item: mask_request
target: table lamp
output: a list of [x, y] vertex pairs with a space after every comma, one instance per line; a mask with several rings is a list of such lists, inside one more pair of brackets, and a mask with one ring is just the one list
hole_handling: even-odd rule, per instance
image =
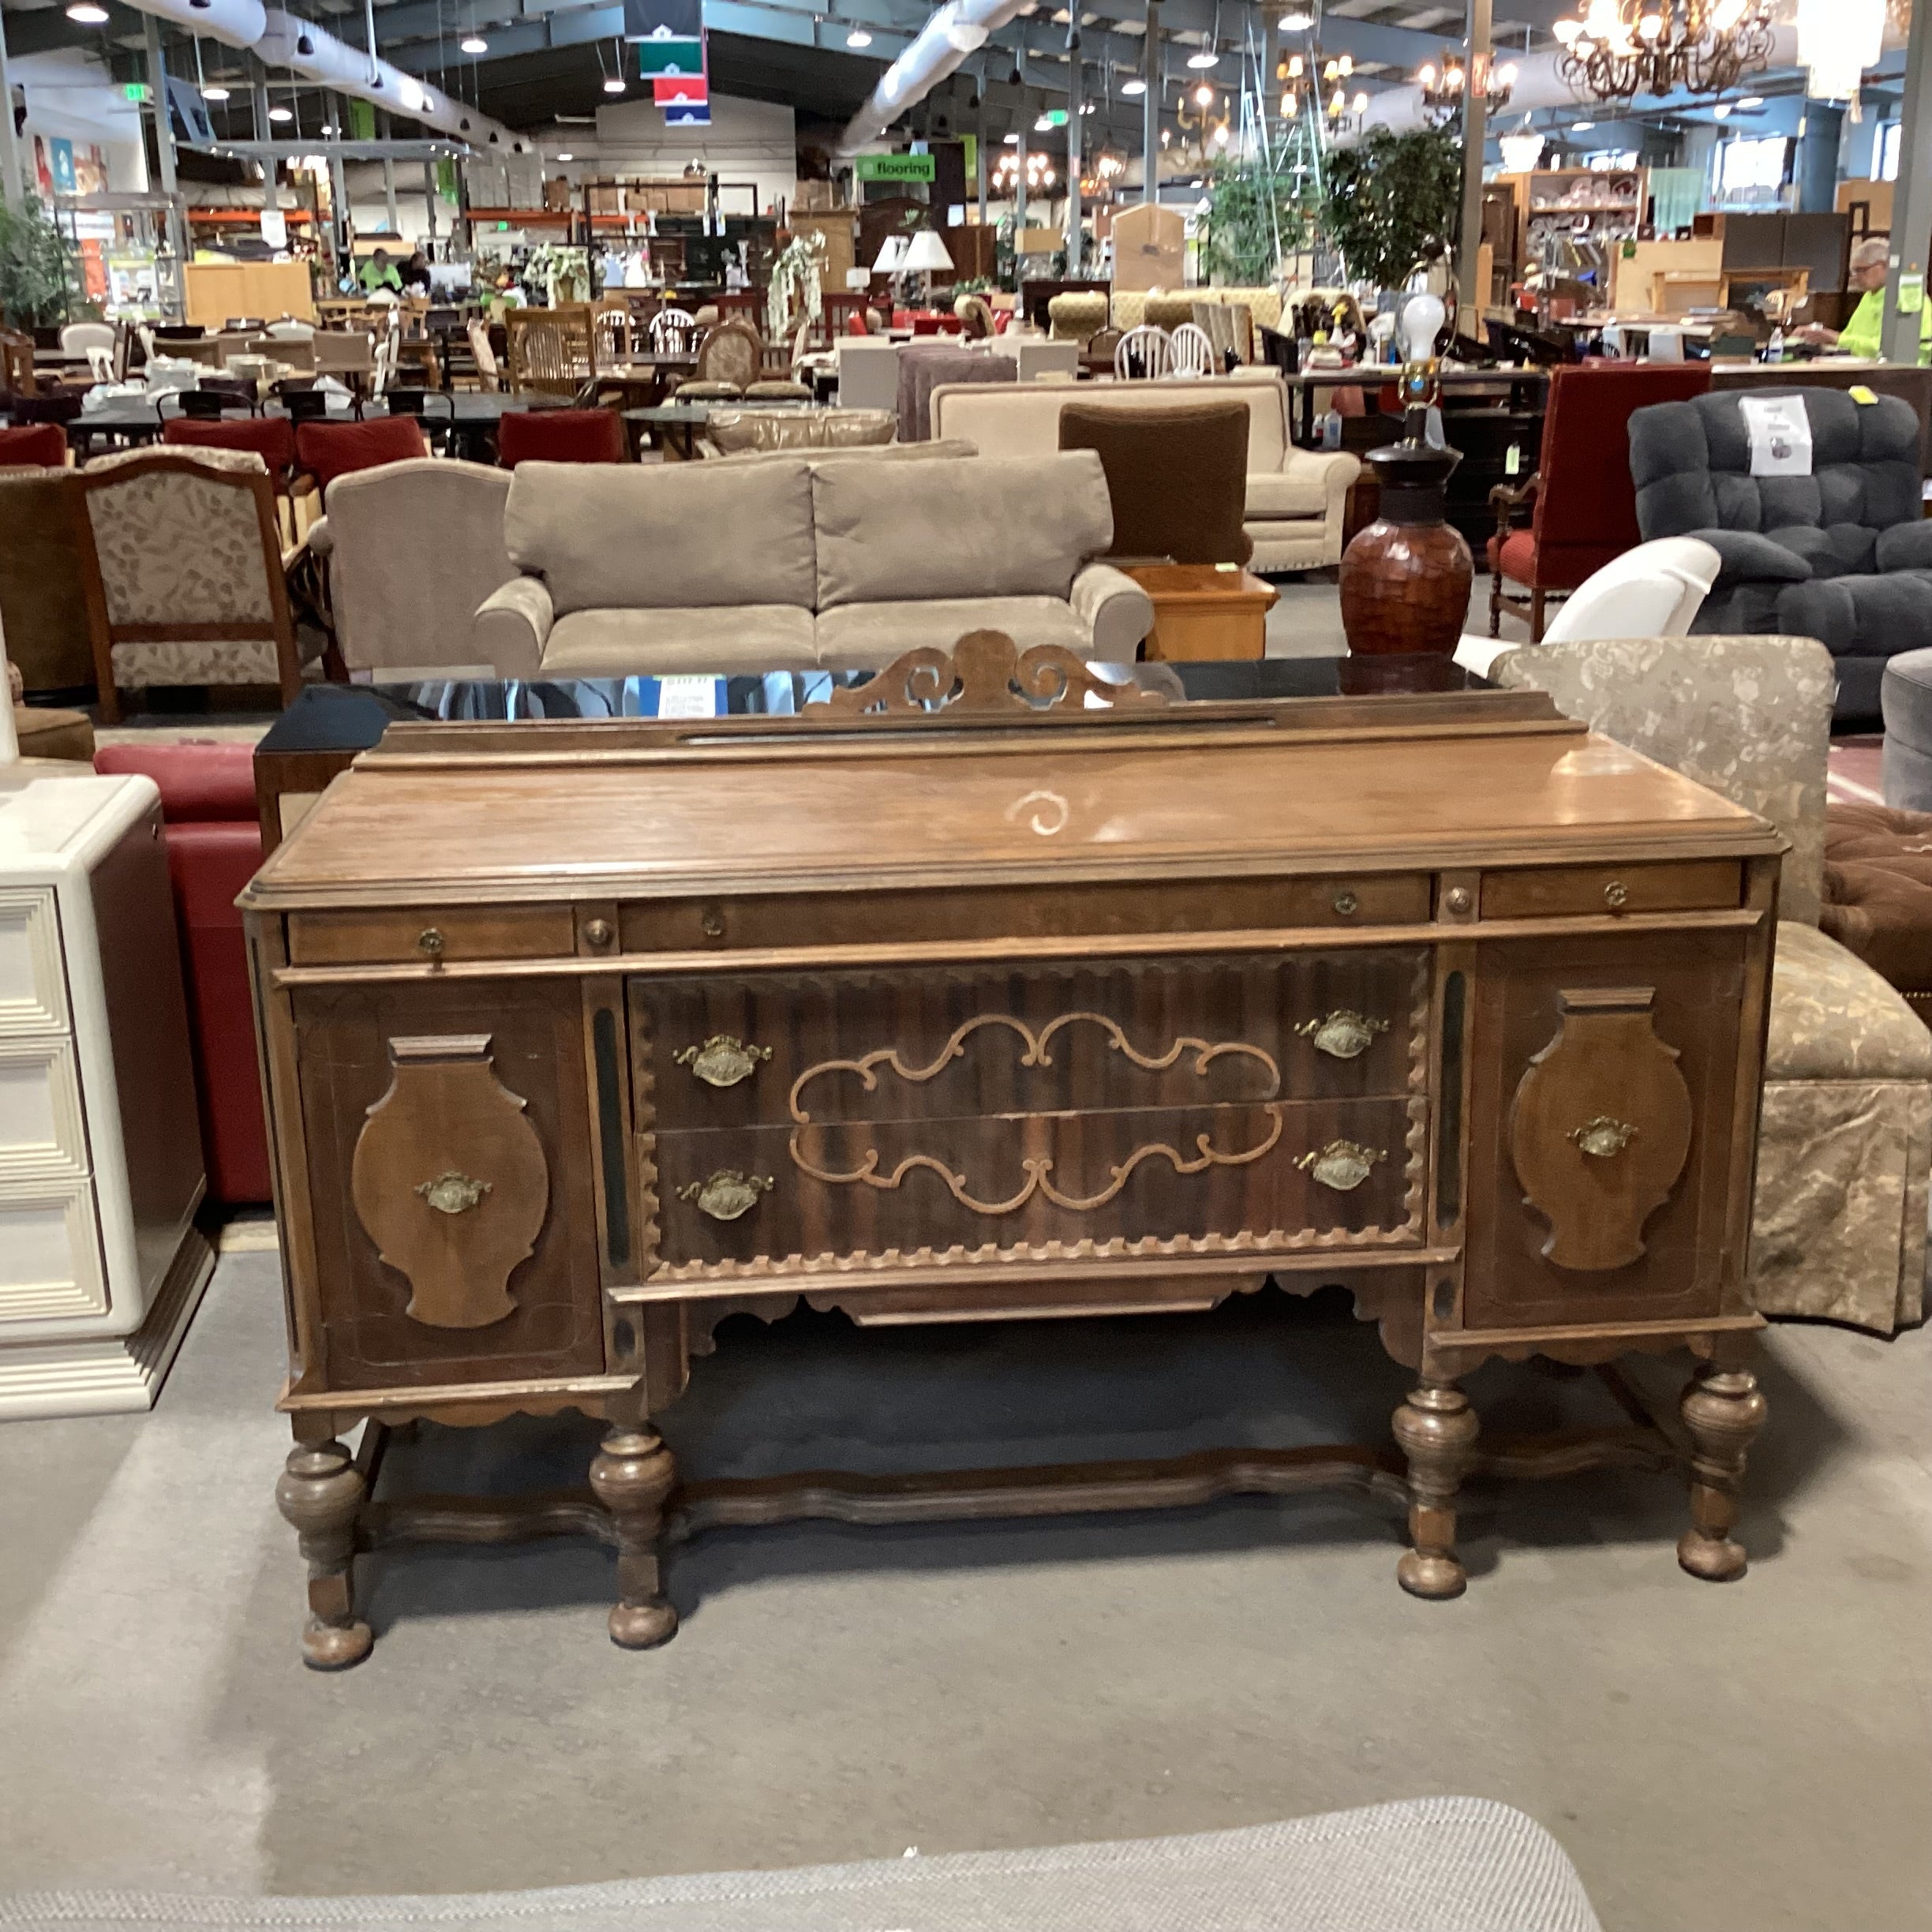
[[953, 259], [938, 234], [930, 229], [921, 229], [912, 236], [900, 265], [906, 270], [921, 273], [923, 296], [927, 307], [930, 305], [931, 279], [934, 271], [953, 268]]

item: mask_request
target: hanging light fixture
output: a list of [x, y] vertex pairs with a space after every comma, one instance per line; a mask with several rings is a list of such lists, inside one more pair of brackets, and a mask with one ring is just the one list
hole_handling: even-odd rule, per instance
[[100, 25], [107, 23], [110, 17], [107, 9], [93, 0], [74, 0], [65, 9], [66, 17], [75, 23], [87, 25]]
[[[1425, 112], [1440, 123], [1460, 115], [1470, 81], [1470, 65], [1460, 54], [1445, 48], [1437, 63], [1425, 63], [1414, 76]], [[1514, 62], [1496, 62], [1488, 55], [1481, 55], [1473, 62], [1477, 91], [1483, 94], [1488, 112], [1497, 114], [1507, 106], [1518, 72]]]
[[1545, 145], [1544, 137], [1533, 128], [1530, 116], [1526, 114], [1518, 130], [1498, 137], [1503, 171], [1511, 174], [1525, 174], [1535, 170], [1540, 161]]
[[1887, 14], [1885, 0], [1797, 0], [1795, 16], [1799, 63], [1809, 71], [1805, 92], [1809, 98], [1833, 101], [1853, 100], [1859, 94], [1864, 71], [1880, 61]]
[[1638, 95], [1661, 95], [1679, 91], [1698, 95], [1719, 92], [1735, 85], [1744, 73], [1765, 67], [1772, 49], [1771, 0], [1579, 0], [1579, 14], [1556, 20], [1552, 30], [1561, 45], [1558, 74], [1574, 92], [1601, 101], [1627, 102]]
[[464, 54], [474, 58], [487, 54], [489, 44], [484, 36], [473, 29], [464, 36], [459, 43], [459, 49]]
[[872, 43], [872, 36], [862, 27], [856, 26], [848, 32], [846, 39], [847, 47], [856, 50], [869, 47]]

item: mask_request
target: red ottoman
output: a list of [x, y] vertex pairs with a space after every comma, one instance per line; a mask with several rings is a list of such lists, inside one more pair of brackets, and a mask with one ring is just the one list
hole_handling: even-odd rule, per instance
[[204, 743], [103, 747], [95, 754], [95, 768], [105, 774], [145, 774], [159, 788], [188, 997], [202, 1129], [212, 1199], [230, 1205], [266, 1202], [271, 1196], [270, 1168], [242, 918], [233, 901], [263, 862], [250, 745]]

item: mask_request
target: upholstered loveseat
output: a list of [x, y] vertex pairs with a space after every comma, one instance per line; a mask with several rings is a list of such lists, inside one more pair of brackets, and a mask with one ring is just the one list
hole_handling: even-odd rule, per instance
[[1932, 528], [1922, 515], [1919, 419], [1910, 405], [1883, 395], [1862, 403], [1837, 389], [1749, 391], [1750, 395], [1799, 398], [1813, 439], [1809, 474], [1756, 474], [1742, 392], [1727, 391], [1639, 410], [1630, 417], [1630, 459], [1642, 537], [1694, 536], [1713, 544], [1725, 567], [1693, 627], [1698, 633], [1777, 633], [1818, 638], [1837, 661], [1838, 719], [1877, 720], [1884, 664], [1894, 653], [1932, 644]]
[[1003, 460], [972, 456], [891, 462], [880, 451], [844, 457], [764, 455], [661, 468], [523, 464], [513, 477], [504, 517], [507, 551], [520, 574], [483, 602], [472, 631], [471, 654], [507, 676], [584, 676], [882, 666], [909, 648], [950, 646], [978, 627], [1005, 631], [1024, 648], [1052, 642], [1088, 657], [1131, 661], [1153, 617], [1147, 593], [1120, 571], [1094, 561], [1112, 542], [1110, 504], [1099, 458], [1089, 451]]
[[1245, 401], [1250, 412], [1244, 529], [1254, 546], [1249, 567], [1262, 572], [1298, 571], [1335, 565], [1340, 561], [1347, 493], [1361, 467], [1353, 454], [1299, 450], [1290, 440], [1286, 388], [1272, 370], [1247, 369], [1232, 377], [1072, 384], [987, 384], [936, 388], [932, 395], [932, 432], [936, 438], [964, 438], [978, 447], [983, 459], [1045, 455], [1059, 447], [1059, 411], [1071, 402], [1088, 408], [1163, 409], [1198, 401]]

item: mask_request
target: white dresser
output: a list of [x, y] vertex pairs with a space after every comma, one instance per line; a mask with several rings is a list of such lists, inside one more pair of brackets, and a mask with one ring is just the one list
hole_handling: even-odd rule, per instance
[[43, 778], [0, 796], [0, 1419], [139, 1410], [150, 1406], [212, 1271], [212, 1250], [193, 1220], [206, 1189], [182, 968], [156, 787], [144, 777]]

